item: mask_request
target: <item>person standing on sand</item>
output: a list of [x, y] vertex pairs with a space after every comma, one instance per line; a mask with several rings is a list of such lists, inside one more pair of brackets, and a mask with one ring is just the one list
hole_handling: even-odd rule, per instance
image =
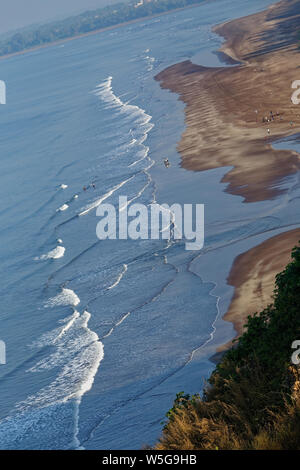
[[268, 128], [267, 131], [268, 135], [270, 135], [270, 128]]

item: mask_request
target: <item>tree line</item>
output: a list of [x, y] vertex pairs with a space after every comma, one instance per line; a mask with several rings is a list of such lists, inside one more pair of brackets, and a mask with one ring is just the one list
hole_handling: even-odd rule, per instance
[[47, 24], [24, 31], [16, 33], [4, 40], [0, 41], [0, 56], [18, 52], [35, 47], [70, 38], [97, 30], [103, 28], [121, 24], [129, 21], [162, 13], [175, 9], [185, 7], [191, 5], [200, 3], [202, 0], [149, 0], [145, 3], [141, 4], [141, 0], [136, 0], [136, 3], [121, 3], [108, 6], [91, 11], [87, 11], [79, 15]]

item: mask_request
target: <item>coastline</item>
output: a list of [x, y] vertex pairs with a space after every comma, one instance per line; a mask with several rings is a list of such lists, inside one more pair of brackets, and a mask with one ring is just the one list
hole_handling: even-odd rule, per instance
[[[263, 34], [265, 23], [270, 33], [281, 20], [282, 10], [288, 9], [296, 3], [299, 7], [299, 0], [285, 0], [265, 11], [215, 27], [215, 31], [228, 38], [221, 49], [222, 53], [242, 64], [231, 67], [222, 67], [212, 68], [200, 66], [187, 61], [169, 67], [156, 76], [162, 87], [177, 93], [185, 104], [185, 115], [186, 128], [178, 145], [178, 149], [182, 159], [182, 167], [195, 171], [202, 171], [226, 166], [231, 167], [221, 181], [228, 184], [226, 191], [231, 194], [242, 196], [245, 202], [256, 202], [274, 198], [285, 192], [279, 186], [283, 178], [297, 172], [300, 168], [300, 158], [298, 153], [287, 150], [274, 150], [271, 142], [300, 132], [300, 111], [291, 101], [292, 90], [291, 85], [298, 75], [297, 60], [300, 56], [295, 42], [285, 47], [284, 51], [276, 44], [269, 45]], [[274, 112], [274, 121], [262, 123], [262, 118], [270, 116], [270, 111]], [[289, 18], [282, 20], [288, 24]]]
[[[287, 265], [291, 260], [291, 250], [300, 240], [300, 228], [279, 234], [268, 239], [262, 243], [239, 255], [234, 262], [229, 275], [227, 279], [227, 283], [235, 288], [234, 294], [229, 308], [222, 320], [233, 323], [238, 337], [242, 334], [249, 315], [262, 310], [272, 303], [275, 279], [276, 275], [285, 269]], [[230, 342], [218, 349], [218, 352], [228, 349], [232, 342]]]
[[10, 58], [19, 56], [24, 55], [28, 53], [34, 52], [38, 50], [43, 49], [50, 47], [64, 44], [68, 42], [86, 37], [96, 35], [103, 32], [113, 30], [125, 26], [133, 24], [150, 19], [151, 19], [166, 15], [172, 12], [178, 12], [184, 10], [201, 6], [201, 3], [197, 3], [199, 4], [188, 5], [184, 7], [170, 10], [160, 13], [131, 20], [129, 21], [102, 28], [85, 33], [47, 43], [20, 51], [0, 56], [0, 60], [5, 60]]
[[[229, 64], [238, 64], [233, 67], [205, 67], [186, 61], [167, 68], [155, 77], [162, 87], [176, 93], [185, 104], [185, 119], [186, 127], [177, 148], [181, 156], [181, 166], [192, 171], [202, 171], [222, 167], [231, 167], [220, 182], [227, 183], [225, 191], [233, 195], [242, 196], [244, 204], [274, 199], [287, 191], [279, 186], [284, 178], [300, 171], [300, 155], [293, 150], [277, 150], [271, 146], [274, 141], [300, 133], [300, 110], [291, 101], [292, 90], [291, 83], [299, 77], [298, 64], [300, 55], [295, 20], [299, 25], [300, 11], [300, 0], [283, 0], [256, 14], [214, 26], [213, 31], [224, 37], [225, 41], [217, 53]], [[239, 256], [234, 261], [226, 283], [236, 288], [229, 308], [223, 319], [233, 324], [238, 336], [242, 333], [247, 316], [263, 309], [272, 302], [275, 277], [289, 262], [292, 249], [300, 239], [300, 228], [276, 235]], [[231, 341], [219, 348], [211, 360], [217, 361], [223, 352], [231, 346]], [[270, 121], [262, 122], [266, 116]]]

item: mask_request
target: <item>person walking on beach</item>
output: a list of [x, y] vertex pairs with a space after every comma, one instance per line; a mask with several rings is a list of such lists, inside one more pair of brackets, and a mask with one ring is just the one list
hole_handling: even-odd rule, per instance
[[268, 128], [267, 131], [268, 135], [270, 135], [270, 128]]

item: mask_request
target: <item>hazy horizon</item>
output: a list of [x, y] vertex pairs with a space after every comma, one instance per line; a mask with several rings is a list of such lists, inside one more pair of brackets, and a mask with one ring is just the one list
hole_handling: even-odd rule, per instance
[[27, 0], [25, 5], [24, 0], [2, 0], [2, 5], [0, 21], [0, 34], [1, 34], [31, 25], [37, 23], [46, 22], [60, 18], [67, 17], [85, 10], [100, 8], [106, 5], [120, 2], [125, 0]]

